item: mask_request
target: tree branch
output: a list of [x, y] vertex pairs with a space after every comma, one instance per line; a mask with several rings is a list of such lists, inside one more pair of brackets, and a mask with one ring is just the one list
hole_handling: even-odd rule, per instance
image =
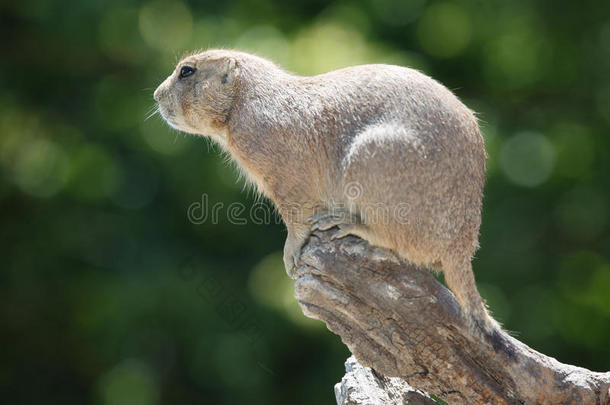
[[451, 404], [610, 404], [610, 373], [596, 373], [583, 368], [563, 364], [533, 350], [502, 331], [481, 339], [470, 334], [459, 308], [451, 292], [435, 280], [429, 272], [402, 261], [389, 251], [371, 246], [367, 242], [352, 236], [337, 240], [330, 240], [336, 229], [322, 232], [315, 232], [302, 250], [299, 266], [292, 276], [295, 280], [295, 295], [307, 316], [324, 321], [331, 331], [341, 336], [342, 340], [362, 365], [373, 368], [378, 375], [401, 378], [417, 389], [433, 394]]

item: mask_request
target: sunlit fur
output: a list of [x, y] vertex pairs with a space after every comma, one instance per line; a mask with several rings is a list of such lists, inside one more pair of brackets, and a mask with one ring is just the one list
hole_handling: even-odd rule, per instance
[[[316, 213], [342, 206], [363, 223], [353, 232], [375, 245], [390, 249], [416, 265], [442, 269], [446, 280], [473, 325], [488, 330], [498, 328], [486, 311], [475, 284], [470, 262], [478, 244], [486, 154], [475, 116], [451, 92], [434, 80], [412, 69], [387, 65], [356, 66], [311, 77], [301, 77], [286, 72], [271, 62], [256, 56], [230, 50], [211, 50], [185, 57], [155, 92], [162, 116], [174, 127], [187, 132], [209, 136], [221, 145], [237, 163], [246, 178], [274, 202], [288, 229], [284, 258], [288, 270], [292, 269], [302, 246], [310, 234], [310, 220]], [[366, 212], [371, 205], [384, 207], [391, 216], [388, 221], [378, 221]], [[180, 79], [179, 72], [186, 65], [197, 68], [192, 76]], [[346, 195], [345, 187], [356, 183], [360, 191], [355, 197]], [[408, 207], [406, 217], [399, 218], [394, 213], [401, 207]], [[300, 215], [295, 217], [291, 209], [298, 207]]]

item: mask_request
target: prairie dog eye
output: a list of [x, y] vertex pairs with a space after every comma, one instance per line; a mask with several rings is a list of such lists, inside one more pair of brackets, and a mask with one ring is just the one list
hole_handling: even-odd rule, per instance
[[180, 79], [190, 76], [195, 73], [196, 69], [192, 67], [188, 66], [183, 66], [180, 71], [179, 76]]

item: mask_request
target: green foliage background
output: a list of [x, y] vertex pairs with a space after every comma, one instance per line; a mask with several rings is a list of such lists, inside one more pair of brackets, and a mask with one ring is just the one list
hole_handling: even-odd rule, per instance
[[[101, 0], [66, 1], [26, 0], [0, 4], [0, 169], [1, 263], [0, 304], [1, 344], [0, 381], [4, 397], [15, 403], [145, 405], [188, 403], [333, 404], [332, 384], [340, 380], [348, 350], [320, 323], [303, 318], [292, 297], [292, 285], [280, 262], [285, 230], [279, 222], [237, 224], [226, 216], [231, 202], [253, 206], [256, 198], [244, 191], [235, 171], [206, 140], [176, 133], [155, 117], [144, 120], [153, 105], [152, 93], [185, 51], [220, 46], [254, 51], [301, 75], [362, 63], [390, 63], [414, 66], [441, 81], [479, 113], [490, 157], [480, 249], [474, 264], [480, 288], [497, 317], [529, 345], [560, 360], [600, 371], [610, 370], [610, 234], [608, 230], [610, 189], [610, 3], [595, 1], [429, 1], [359, 0], [334, 2], [262, 0], [200, 1], [172, 0], [135, 1]], [[188, 221], [187, 210], [207, 197], [207, 207], [223, 203], [217, 220]]]

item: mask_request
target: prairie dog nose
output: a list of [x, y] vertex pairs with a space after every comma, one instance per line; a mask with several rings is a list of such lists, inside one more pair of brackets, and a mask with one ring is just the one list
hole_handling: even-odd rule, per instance
[[155, 101], [159, 102], [161, 97], [162, 91], [161, 86], [159, 86], [155, 91], [153, 97]]

